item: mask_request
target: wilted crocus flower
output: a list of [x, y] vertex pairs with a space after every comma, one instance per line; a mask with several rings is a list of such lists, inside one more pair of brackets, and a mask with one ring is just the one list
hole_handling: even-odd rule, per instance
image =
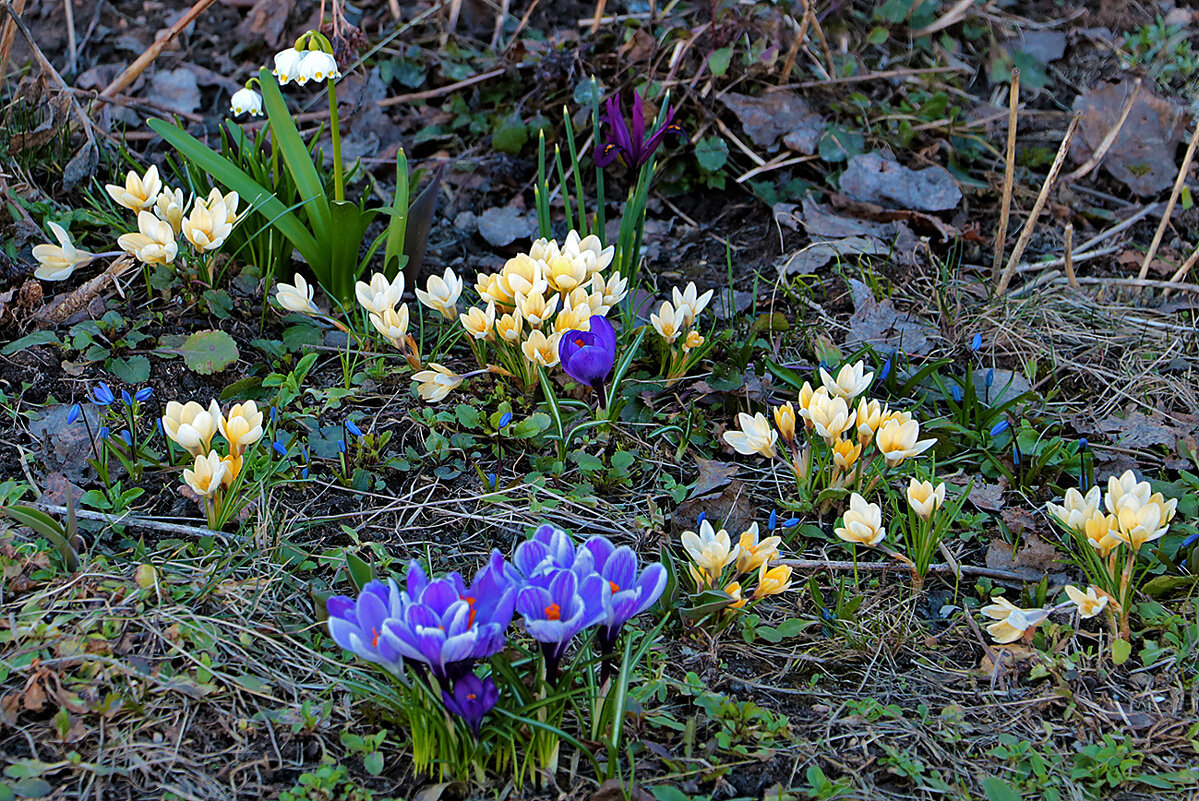
[[1044, 609], [1025, 609], [1017, 607], [1002, 597], [995, 597], [993, 603], [982, 608], [981, 612], [987, 617], [995, 621], [985, 627], [997, 643], [1004, 644], [1014, 642], [1024, 636], [1026, 632], [1033, 629], [1048, 617], [1048, 611]]
[[403, 659], [398, 649], [382, 636], [384, 623], [387, 619], [401, 615], [406, 604], [395, 582], [371, 581], [365, 585], [357, 600], [344, 596], [331, 596], [326, 603], [330, 636], [343, 648], [352, 652], [364, 660], [380, 665], [394, 675], [402, 675]]
[[477, 739], [481, 727], [482, 719], [497, 703], [499, 693], [493, 679], [489, 677], [481, 679], [473, 673], [466, 673], [454, 682], [453, 693], [442, 690], [442, 699], [447, 709], [463, 719]]
[[611, 592], [608, 584], [598, 573], [591, 573], [582, 579], [573, 570], [556, 568], [526, 581], [517, 596], [516, 608], [523, 617], [526, 631], [541, 644], [547, 660], [547, 674], [553, 675], [571, 640], [583, 630], [604, 620], [607, 614]]
[[616, 336], [611, 324], [601, 315], [592, 315], [590, 319], [590, 331], [570, 330], [558, 342], [559, 359], [563, 369], [570, 377], [582, 384], [599, 391], [611, 374], [615, 360]]
[[648, 609], [658, 600], [666, 586], [667, 574], [663, 564], [655, 562], [639, 572], [638, 557], [629, 546], [616, 547], [604, 536], [594, 536], [578, 549], [574, 570], [581, 578], [593, 572], [608, 583], [611, 594], [610, 604], [606, 608], [599, 635], [601, 649], [605, 654], [612, 651], [621, 629], [625, 623]]
[[602, 149], [595, 153], [594, 160], [597, 166], [605, 168], [620, 156], [631, 169], [639, 169], [651, 159], [667, 133], [687, 137], [682, 128], [673, 122], [674, 110], [668, 106], [662, 126], [647, 137], [642, 95], [634, 91], [632, 114], [627, 125], [623, 115], [618, 94], [608, 99], [606, 106], [607, 139]]

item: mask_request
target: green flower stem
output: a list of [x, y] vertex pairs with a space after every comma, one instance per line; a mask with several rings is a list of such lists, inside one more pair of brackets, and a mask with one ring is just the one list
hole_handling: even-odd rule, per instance
[[331, 136], [333, 155], [335, 200], [339, 202], [344, 201], [345, 197], [343, 169], [343, 164], [341, 154], [341, 147], [337, 99], [334, 79], [330, 78], [327, 82], [330, 112]]

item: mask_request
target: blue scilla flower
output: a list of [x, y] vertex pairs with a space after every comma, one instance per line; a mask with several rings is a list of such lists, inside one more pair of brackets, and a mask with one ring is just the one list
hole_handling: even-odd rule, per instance
[[110, 435], [110, 430], [108, 426], [104, 426], [99, 429], [98, 435], [99, 439], [103, 440], [107, 440]]
[[72, 406], [68, 412], [67, 419], [68, 424], [73, 424], [78, 420], [81, 414], [81, 405], [77, 403]]
[[1017, 442], [1013, 437], [1013, 462], [1014, 466], [1019, 467], [1022, 458], [1021, 451]]
[[496, 488], [498, 479], [496, 473], [488, 473], [486, 477], [487, 479], [488, 487], [493, 490]]
[[1181, 548], [1188, 548], [1196, 543], [1199, 539], [1199, 531], [1187, 537], [1182, 543]]
[[281, 442], [277, 441], [272, 441], [272, 447], [275, 452], [282, 457], [286, 457], [288, 454], [288, 450]]
[[126, 430], [122, 430], [120, 433], [120, 436], [127, 446], [132, 446], [132, 436], [130, 431]]
[[276, 406], [271, 406], [269, 414], [270, 414], [270, 419], [272, 423], [276, 423], [278, 418], [278, 410]]
[[363, 432], [355, 422], [347, 418], [345, 422], [346, 430], [355, 437], [363, 437]]
[[1089, 445], [1088, 440], [1084, 437], [1080, 437], [1078, 441], [1078, 449], [1080, 453], [1084, 452], [1088, 449]]
[[1010, 426], [1009, 420], [1002, 420], [995, 424], [990, 430], [990, 434], [992, 437], [996, 437], [1008, 430]]
[[697, 521], [697, 525], [702, 524], [706, 517], [706, 512], [701, 511], [697, 516], [696, 523]]
[[120, 393], [122, 401], [126, 406], [133, 406], [133, 398], [127, 390], [122, 389]]
[[513, 416], [510, 411], [506, 411], [500, 418], [498, 424], [498, 429], [502, 430], [510, 424]]
[[985, 386], [989, 391], [994, 381], [994, 368], [990, 368], [987, 372], [985, 378]]
[[962, 388], [956, 384], [950, 386], [950, 392], [953, 399], [956, 403], [962, 403], [964, 396]]
[[345, 440], [340, 440], [340, 438], [337, 442], [337, 448], [340, 453], [345, 454], [347, 449]]
[[976, 332], [973, 337], [971, 341], [970, 348], [971, 352], [976, 352], [981, 348], [982, 342], [982, 336], [980, 332]]
[[801, 522], [799, 518], [792, 517], [786, 520], [782, 524], [784, 528], [789, 528], [793, 527], [797, 525]]
[[100, 405], [106, 406], [114, 403], [115, 397], [110, 387], [102, 381], [97, 387], [93, 388], [92, 393], [93, 400]]
[[773, 531], [776, 527], [778, 514], [776, 509], [772, 509], [768, 518], [767, 526], [769, 531]]
[[148, 386], [137, 390], [134, 395], [134, 399], [139, 402], [144, 402], [150, 399], [153, 394], [153, 388]]
[[878, 381], [882, 382], [886, 380], [892, 368], [892, 357], [888, 357], [878, 375]]

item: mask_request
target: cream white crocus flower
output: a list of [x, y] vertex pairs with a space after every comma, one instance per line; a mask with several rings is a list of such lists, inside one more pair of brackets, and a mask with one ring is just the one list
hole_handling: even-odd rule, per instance
[[261, 116], [263, 112], [263, 101], [261, 95], [256, 91], [248, 87], [244, 87], [232, 95], [230, 99], [230, 108], [232, 113], [237, 116], [247, 113], [251, 116]]
[[124, 186], [109, 184], [105, 186], [106, 191], [118, 204], [136, 212], [148, 209], [156, 203], [163, 186], [156, 165], [152, 165], [142, 177], [132, 171], [128, 172]]
[[869, 547], [877, 546], [885, 538], [886, 530], [882, 523], [882, 511], [878, 504], [867, 502], [863, 496], [855, 492], [851, 495], [849, 508], [842, 516], [843, 525], [835, 529], [836, 535], [844, 541]]
[[156, 218], [154, 214], [142, 210], [138, 215], [139, 232], [120, 235], [117, 241], [119, 247], [145, 264], [164, 264], [173, 262], [178, 252], [178, 246], [170, 223]]
[[1120, 507], [1116, 517], [1118, 529], [1114, 532], [1115, 536], [1137, 551], [1145, 544], [1160, 538], [1167, 533], [1169, 526], [1163, 523], [1161, 517], [1162, 509], [1158, 504], [1146, 503], [1142, 506], [1137, 506], [1130, 501]]
[[561, 295], [553, 294], [547, 301], [542, 292], [536, 292], [527, 296], [518, 292], [516, 296], [516, 305], [525, 321], [535, 328], [540, 328], [557, 310]]
[[753, 594], [754, 600], [783, 593], [791, 587], [791, 579], [793, 568], [788, 565], [778, 565], [771, 568], [768, 563], [763, 563], [759, 569], [757, 586]]
[[779, 546], [781, 542], [781, 538], [777, 536], [772, 536], [759, 540], [759, 525], [755, 522], [745, 531], [741, 534], [738, 542], [739, 550], [736, 566], [738, 573], [751, 573], [757, 570], [761, 566], [779, 557]]
[[301, 86], [308, 81], [307, 77], [301, 77], [300, 67], [304, 54], [292, 47], [277, 53], [274, 57], [275, 68], [271, 72], [282, 86], [294, 81]]
[[182, 233], [198, 253], [205, 253], [218, 249], [232, 231], [232, 226], [228, 221], [228, 216], [223, 200], [218, 201], [210, 207], [207, 201], [197, 198], [194, 202], [190, 213], [182, 222]]
[[402, 272], [397, 272], [395, 278], [389, 280], [384, 273], [374, 273], [371, 277], [369, 284], [358, 280], [355, 285], [356, 297], [359, 303], [367, 312], [380, 315], [386, 310], [394, 308], [399, 303], [404, 291], [404, 277]]
[[1129, 468], [1118, 478], [1114, 476], [1109, 477], [1105, 504], [1108, 511], [1113, 514], [1118, 514], [1121, 507], [1129, 505], [1141, 506], [1148, 502], [1152, 494], [1152, 488], [1146, 480], [1138, 482], [1133, 471]]
[[429, 363], [429, 369], [417, 372], [412, 375], [412, 379], [418, 384], [417, 389], [420, 398], [427, 402], [436, 402], [441, 400], [462, 383], [463, 377], [437, 363]]
[[231, 191], [223, 195], [218, 187], [213, 187], [210, 192], [207, 198], [207, 205], [211, 210], [219, 200], [224, 203], [226, 214], [226, 220], [231, 226], [237, 223], [240, 198], [236, 191]]
[[172, 190], [165, 188], [157, 197], [153, 212], [161, 220], [169, 222], [175, 235], [180, 234], [186, 203], [182, 189]]
[[709, 290], [700, 295], [694, 282], [689, 282], [684, 291], [680, 292], [677, 287], [672, 288], [672, 298], [676, 311], [682, 315], [683, 327], [690, 326], [699, 315], [706, 307], [714, 295], [714, 290]]
[[217, 420], [221, 433], [230, 444], [230, 453], [240, 455], [263, 436], [263, 415], [253, 400], [233, 405], [227, 415], [221, 415]]
[[85, 264], [95, 258], [94, 254], [75, 248], [66, 231], [58, 223], [48, 222], [48, 226], [60, 245], [40, 244], [33, 246], [32, 254], [39, 264], [34, 273], [38, 279], [50, 281], [60, 281], [68, 279], [76, 268]]
[[1066, 527], [1077, 532], [1082, 532], [1085, 523], [1098, 511], [1101, 500], [1100, 488], [1096, 484], [1085, 496], [1078, 490], [1070, 487], [1066, 492], [1062, 506], [1048, 502], [1047, 506], [1053, 516], [1057, 519]]
[[528, 254], [520, 254], [508, 260], [490, 287], [491, 297], [503, 305], [513, 305], [518, 295], [528, 295], [546, 292], [549, 285], [544, 273], [545, 269], [545, 262], [531, 258]]
[[[519, 310], [514, 310], [513, 312], [504, 314], [495, 321], [495, 331], [499, 338], [508, 343], [519, 343], [521, 339], [523, 327], [523, 321]], [[561, 319], [561, 314], [558, 319]]]
[[217, 430], [217, 423], [210, 411], [194, 401], [188, 401], [185, 405], [175, 401], [169, 401], [161, 420], [165, 435], [197, 458], [205, 454], [211, 449], [211, 442]]
[[934, 439], [919, 440], [919, 424], [914, 420], [902, 422], [896, 419], [888, 419], [876, 434], [875, 445], [884, 456], [888, 466], [894, 467], [906, 459], [915, 457], [936, 443]]
[[221, 489], [228, 467], [216, 451], [211, 451], [206, 455], [197, 455], [191, 469], [184, 468], [183, 478], [188, 487], [199, 496], [206, 498], [210, 498], [216, 495]]
[[459, 320], [464, 329], [475, 339], [480, 340], [489, 338], [495, 325], [496, 312], [494, 301], [489, 300], [485, 309], [473, 307], [466, 312], [459, 315]]
[[[553, 328], [555, 332], [565, 333], [571, 331], [590, 331], [590, 319], [593, 313], [588, 305], [584, 304], [580, 306], [565, 308], [557, 313], [554, 319]], [[520, 315], [518, 310], [515, 314]]]
[[811, 422], [816, 433], [823, 437], [830, 448], [843, 433], [853, 427], [856, 419], [856, 410], [852, 411], [848, 403], [844, 397], [830, 395], [823, 386], [816, 390], [807, 407], [801, 414]]
[[620, 272], [615, 272], [605, 280], [602, 276], [597, 274], [592, 277], [591, 287], [593, 292], [601, 295], [603, 305], [601, 311], [597, 311], [598, 314], [606, 314], [608, 310], [620, 303], [627, 296], [627, 289], [628, 279], [622, 277]]
[[834, 378], [822, 366], [819, 371], [823, 386], [833, 395], [851, 401], [869, 388], [874, 376], [874, 372], [866, 373], [864, 361], [860, 361], [855, 364], [843, 366]]
[[863, 445], [869, 445], [872, 441], [875, 433], [884, 421], [885, 410], [877, 399], [868, 401], [864, 396], [858, 402], [856, 413], [857, 433], [859, 442]]
[[907, 498], [912, 508], [923, 521], [931, 518], [934, 512], [945, 503], [946, 487], [943, 482], [935, 487], [928, 481], [918, 481], [911, 477], [907, 491]]
[[685, 531], [681, 536], [681, 542], [694, 564], [692, 574], [700, 586], [710, 587], [720, 575], [726, 566], [736, 560], [740, 553], [740, 546], [732, 544], [727, 531], [723, 529], [716, 531], [708, 520], [703, 520], [700, 525], [699, 532]]
[[835, 441], [832, 446], [834, 463], [838, 469], [844, 472], [848, 472], [860, 457], [863, 446], [860, 442], [842, 438]]
[[409, 309], [407, 304], [403, 303], [397, 308], [389, 308], [384, 310], [382, 314], [370, 313], [369, 318], [371, 323], [397, 350], [404, 350], [407, 346], [407, 331], [409, 324]]
[[580, 256], [573, 256], [568, 253], [560, 253], [546, 262], [546, 277], [550, 285], [559, 292], [567, 293], [582, 285], [587, 281], [591, 274], [586, 260]]
[[773, 412], [774, 421], [779, 432], [785, 442], [790, 444], [794, 441], [796, 432], [796, 416], [793, 404], [789, 401], [780, 406], [774, 407]]
[[276, 299], [283, 308], [289, 311], [310, 315], [319, 315], [320, 311], [313, 301], [314, 288], [306, 280], [303, 276], [297, 273], [293, 279], [293, 285], [282, 282], [278, 283], [276, 289]]
[[615, 247], [611, 245], [604, 249], [598, 236], [592, 234], [580, 239], [578, 232], [572, 229], [567, 235], [561, 250], [573, 258], [580, 257], [585, 261], [589, 273], [595, 273], [606, 269], [611, 263], [614, 257]]
[[415, 293], [419, 302], [431, 309], [440, 312], [447, 320], [454, 320], [458, 315], [456, 304], [463, 288], [463, 281], [447, 266], [442, 276], [432, 275], [427, 279], [426, 290], [416, 289]]
[[1107, 606], [1111, 599], [1109, 595], [1093, 585], [1089, 586], [1085, 592], [1072, 585], [1066, 585], [1065, 591], [1069, 599], [1078, 609], [1080, 617], [1084, 619], [1092, 618], [1101, 613]]
[[302, 76], [304, 81], [311, 80], [318, 82], [323, 82], [327, 80], [335, 80], [341, 76], [335, 59], [332, 55], [321, 50], [307, 50], [303, 55], [296, 68], [298, 77]]
[[651, 324], [667, 344], [673, 345], [685, 328], [684, 315], [676, 310], [671, 301], [666, 301], [661, 304], [657, 313], [650, 315]]
[[1083, 524], [1082, 531], [1088, 542], [1098, 553], [1101, 558], [1105, 559], [1124, 541], [1118, 536], [1119, 528], [1117, 516], [1105, 514], [1097, 509]]
[[981, 611], [985, 616], [995, 621], [985, 627], [997, 643], [1004, 644], [1015, 642], [1048, 617], [1048, 611], [1044, 609], [1024, 609], [1016, 606], [1002, 597], [993, 598], [993, 603], [983, 607]]
[[691, 329], [687, 334], [683, 342], [683, 350], [685, 353], [702, 346], [706, 339], [696, 331]]
[[558, 343], [562, 335], [561, 333], [553, 333], [547, 337], [541, 330], [533, 330], [521, 346], [523, 354], [529, 362], [545, 367], [552, 367], [559, 362]]
[[738, 452], [744, 455], [758, 454], [771, 459], [776, 455], [775, 446], [778, 436], [777, 432], [773, 429], [764, 414], [758, 413], [752, 416], [746, 413], [739, 413], [738, 418], [739, 430], [726, 431], [723, 435], [724, 441]]

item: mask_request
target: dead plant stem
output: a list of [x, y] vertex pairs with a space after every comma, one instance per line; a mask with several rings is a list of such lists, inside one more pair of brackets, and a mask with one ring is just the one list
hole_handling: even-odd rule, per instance
[[999, 280], [1009, 221], [1014, 175], [1017, 120], [1019, 103], [1020, 71], [1014, 67], [1011, 71], [1011, 79], [1009, 96], [1008, 129], [1004, 179], [1001, 198], [1000, 215], [994, 239], [994, 249], [992, 265], [992, 280]]
[[165, 47], [202, 14], [216, 0], [197, 0], [194, 4], [175, 24], [156, 40], [131, 64], [106, 87], [99, 95], [104, 98], [111, 98], [128, 88], [159, 55]]
[[1139, 279], [1145, 279], [1150, 265], [1160, 244], [1183, 186], [1195, 154], [1196, 148], [1199, 143], [1199, 123], [1197, 123], [1191, 138], [1181, 167], [1179, 171], [1163, 215], [1149, 249], [1146, 254], [1137, 277]]

